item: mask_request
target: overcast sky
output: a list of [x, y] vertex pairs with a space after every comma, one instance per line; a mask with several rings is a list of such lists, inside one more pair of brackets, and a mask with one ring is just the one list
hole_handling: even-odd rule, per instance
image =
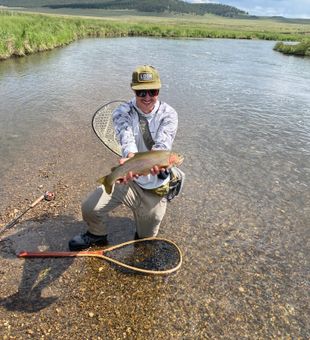
[[216, 1], [208, 0], [186, 0], [187, 2], [198, 3], [219, 3], [233, 6], [245, 11], [252, 15], [265, 16], [283, 16], [289, 18], [310, 18], [310, 0], [220, 0]]

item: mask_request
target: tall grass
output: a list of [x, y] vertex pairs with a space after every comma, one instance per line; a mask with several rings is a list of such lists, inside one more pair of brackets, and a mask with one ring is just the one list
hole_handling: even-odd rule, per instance
[[281, 52], [285, 54], [290, 54], [302, 56], [306, 56], [310, 57], [310, 38], [309, 40], [305, 40], [297, 44], [284, 44], [283, 42], [279, 42], [275, 45], [274, 50]]
[[146, 19], [140, 20], [130, 18], [96, 19], [87, 19], [79, 17], [73, 17], [55, 16], [39, 14], [29, 14], [6, 11], [0, 11], [0, 59], [5, 59], [11, 56], [22, 56], [28, 54], [50, 49], [68, 44], [75, 40], [86, 37], [105, 37], [138, 36], [168, 37], [183, 38], [187, 37], [192, 38], [221, 38], [244, 39], [262, 39], [282, 41], [286, 40], [299, 41], [304, 37], [304, 32], [296, 28], [290, 30], [288, 25], [285, 29], [277, 29], [269, 23], [270, 29], [263, 28], [255, 22], [252, 26], [250, 20], [244, 21], [240, 20], [235, 22], [230, 19], [220, 19], [221, 21], [208, 20], [203, 21], [157, 18], [150, 20]]
[[0, 57], [4, 59], [13, 55], [20, 56], [34, 52], [46, 50], [69, 43], [78, 38], [77, 33], [77, 25], [70, 21], [71, 20], [66, 21], [51, 17], [41, 16], [22, 15], [8, 12], [2, 12], [0, 15]]

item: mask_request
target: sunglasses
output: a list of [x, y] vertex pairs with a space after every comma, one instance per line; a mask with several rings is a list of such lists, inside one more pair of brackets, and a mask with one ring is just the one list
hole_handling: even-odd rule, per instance
[[147, 93], [148, 93], [150, 97], [158, 96], [159, 92], [159, 89], [152, 89], [150, 90], [135, 90], [136, 95], [139, 97], [146, 97]]

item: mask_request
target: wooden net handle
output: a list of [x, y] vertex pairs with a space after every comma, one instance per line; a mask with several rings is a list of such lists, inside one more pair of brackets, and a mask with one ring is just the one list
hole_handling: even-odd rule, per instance
[[73, 251], [69, 252], [49, 251], [35, 252], [21, 251], [18, 255], [18, 257], [39, 257], [43, 258], [52, 257], [70, 257], [87, 256], [96, 255], [94, 256], [103, 255], [103, 250], [99, 250], [97, 251], [83, 251], [75, 252]]
[[[182, 254], [180, 248], [173, 242], [169, 240], [162, 238], [151, 237], [149, 238], [134, 240], [119, 244], [103, 250], [91, 251], [67, 252], [55, 252], [51, 251], [43, 252], [31, 252], [23, 251], [18, 254], [18, 257], [38, 257], [42, 258], [53, 257], [96, 257], [104, 259], [121, 267], [137, 272], [145, 274], [160, 275], [164, 275], [169, 274], [176, 271], [181, 267], [182, 263]], [[174, 267], [166, 270], [152, 270], [144, 269], [137, 267], [131, 266], [103, 254], [105, 253], [122, 247], [128, 245], [146, 241], [153, 241], [151, 240], [163, 241], [168, 243], [174, 246], [177, 251], [179, 256], [179, 260], [178, 264]]]

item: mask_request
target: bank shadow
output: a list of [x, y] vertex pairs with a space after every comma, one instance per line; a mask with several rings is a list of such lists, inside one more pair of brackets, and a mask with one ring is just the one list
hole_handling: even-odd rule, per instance
[[[53, 218], [42, 216], [33, 220], [24, 221], [13, 228], [17, 231], [6, 236], [1, 237], [0, 242], [0, 256], [2, 260], [7, 259], [16, 259], [17, 255], [23, 250], [30, 251], [68, 251], [68, 242], [74, 235], [86, 230], [86, 224], [82, 221], [78, 221], [71, 216], [60, 216]], [[58, 300], [59, 296], [52, 296], [44, 297], [43, 290], [50, 287], [55, 280], [59, 279], [66, 270], [70, 267], [75, 259], [67, 257], [62, 259], [48, 258], [27, 258], [23, 260], [23, 265], [21, 278], [15, 293], [4, 298], [0, 298], [0, 305], [10, 311], [21, 311], [29, 313], [37, 312], [49, 306]], [[134, 225], [131, 219], [124, 217], [112, 217], [109, 227], [109, 245], [115, 244], [127, 241], [133, 238], [134, 232]], [[2, 265], [2, 270], [7, 277], [7, 285], [16, 282], [16, 267]], [[3, 287], [2, 292], [8, 290]]]

